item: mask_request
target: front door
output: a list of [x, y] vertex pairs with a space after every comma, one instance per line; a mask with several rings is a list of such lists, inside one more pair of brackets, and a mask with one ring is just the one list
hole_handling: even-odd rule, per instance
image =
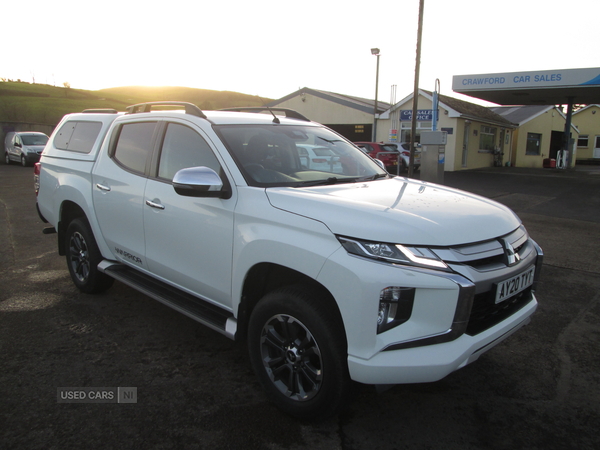
[[596, 158], [600, 158], [600, 135], [596, 135], [598, 136], [595, 136], [595, 141], [593, 157]]
[[183, 168], [203, 166], [215, 170], [224, 179], [225, 175], [215, 154], [200, 130], [186, 124], [172, 122], [167, 124], [161, 150], [157, 172], [147, 182], [144, 198], [144, 231], [146, 246], [146, 257], [150, 272], [161, 279], [222, 306], [231, 306], [231, 283], [234, 209], [236, 201], [235, 193], [230, 199], [189, 197], [176, 194], [171, 182], [176, 172]]
[[463, 142], [462, 163], [462, 167], [467, 167], [468, 153], [469, 136], [470, 130], [470, 125], [469, 123], [465, 123], [464, 132]]

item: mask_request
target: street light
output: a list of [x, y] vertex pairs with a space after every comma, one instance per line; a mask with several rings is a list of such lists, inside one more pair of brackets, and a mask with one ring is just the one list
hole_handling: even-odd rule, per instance
[[371, 54], [377, 56], [377, 60], [376, 81], [375, 93], [374, 114], [373, 130], [372, 137], [372, 142], [376, 142], [376, 135], [377, 125], [376, 118], [378, 106], [378, 86], [379, 66], [380, 48], [371, 48]]

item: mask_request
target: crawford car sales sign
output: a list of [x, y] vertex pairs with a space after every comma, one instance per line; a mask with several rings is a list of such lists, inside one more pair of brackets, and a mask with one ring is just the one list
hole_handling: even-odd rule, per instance
[[589, 69], [572, 69], [524, 72], [518, 72], [482, 75], [461, 75], [453, 77], [453, 88], [456, 92], [495, 89], [493, 90], [524, 88], [530, 88], [580, 86], [596, 86], [600, 85], [600, 68], [591, 68]]

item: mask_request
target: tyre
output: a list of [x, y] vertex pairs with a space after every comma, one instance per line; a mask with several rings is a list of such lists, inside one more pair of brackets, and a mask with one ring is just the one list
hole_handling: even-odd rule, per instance
[[404, 172], [408, 170], [407, 164], [405, 162], [401, 157], [401, 163], [400, 172]]
[[72, 280], [79, 290], [86, 293], [99, 293], [104, 291], [112, 286], [114, 279], [99, 271], [97, 267], [103, 259], [90, 229], [89, 225], [85, 219], [75, 219], [69, 225], [67, 229], [65, 245], [66, 260]]
[[22, 154], [21, 159], [21, 163], [22, 167], [27, 167], [27, 163], [26, 159]]
[[248, 343], [250, 358], [255, 372], [269, 399], [280, 409], [288, 414], [301, 419], [317, 420], [336, 414], [346, 402], [351, 385], [347, 364], [347, 346], [344, 332], [336, 310], [327, 306], [327, 299], [317, 291], [299, 285], [280, 289], [267, 294], [257, 305], [251, 315], [248, 330]]
[[5, 152], [5, 164], [9, 165], [11, 163], [10, 158], [8, 152]]

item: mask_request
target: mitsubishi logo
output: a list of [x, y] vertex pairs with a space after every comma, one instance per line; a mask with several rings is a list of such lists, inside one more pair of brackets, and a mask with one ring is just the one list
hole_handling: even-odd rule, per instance
[[501, 240], [505, 251], [506, 259], [505, 263], [509, 266], [511, 266], [515, 265], [520, 262], [520, 256], [515, 250], [511, 243], [504, 239]]

